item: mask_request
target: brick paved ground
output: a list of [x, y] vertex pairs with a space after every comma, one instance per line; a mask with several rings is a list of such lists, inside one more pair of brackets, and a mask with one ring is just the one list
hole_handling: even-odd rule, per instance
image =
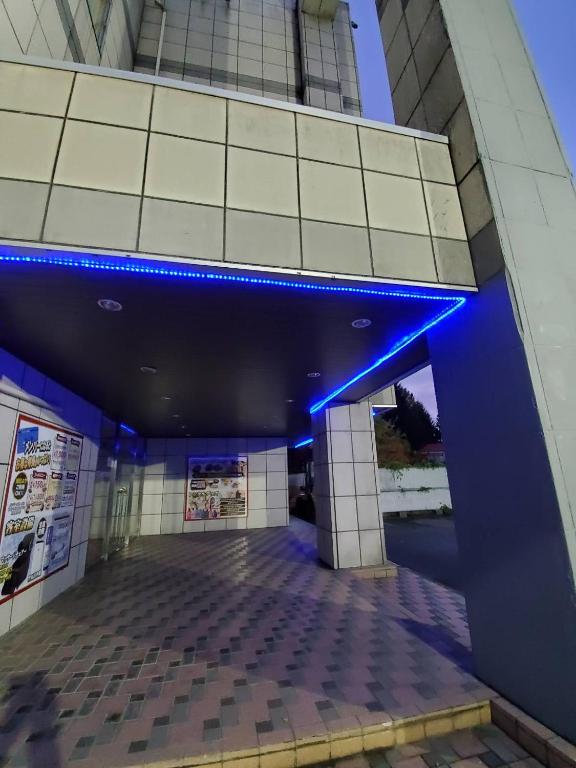
[[379, 750], [366, 754], [322, 764], [313, 768], [542, 768], [541, 764], [530, 756], [517, 744], [494, 725], [482, 725], [470, 730], [460, 731], [441, 738], [436, 738], [387, 750]]
[[0, 641], [0, 679], [4, 693], [0, 718], [0, 753], [9, 767], [46, 768], [67, 765], [116, 767], [219, 750], [231, 751], [433, 711], [490, 698], [491, 692], [472, 675], [464, 601], [460, 595], [401, 568], [398, 577], [368, 583], [345, 571], [333, 572], [317, 564], [314, 527], [295, 519], [291, 528], [144, 537], [105, 566], [95, 568], [80, 584], [59, 597]]

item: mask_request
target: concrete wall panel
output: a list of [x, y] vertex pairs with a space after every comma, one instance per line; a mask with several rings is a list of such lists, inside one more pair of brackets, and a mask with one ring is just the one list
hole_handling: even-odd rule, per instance
[[[447, 270], [446, 259], [432, 238], [454, 241], [454, 248], [466, 236], [446, 143], [444, 139], [344, 116], [321, 116], [314, 110], [224, 95], [221, 91], [186, 85], [172, 87], [138, 75], [124, 77], [5, 62], [0, 64], [0, 176], [13, 181], [0, 183], [0, 236], [12, 242], [30, 242], [203, 260], [338, 273], [432, 283], [453, 281], [451, 275], [464, 277], [461, 284], [471, 285], [470, 269]], [[405, 235], [419, 235], [418, 250], [426, 258], [414, 259]], [[30, 216], [13, 215], [16, 197], [30, 212]], [[382, 254], [382, 242], [392, 239], [396, 245], [393, 253]], [[467, 252], [460, 250], [458, 260], [471, 262]]]

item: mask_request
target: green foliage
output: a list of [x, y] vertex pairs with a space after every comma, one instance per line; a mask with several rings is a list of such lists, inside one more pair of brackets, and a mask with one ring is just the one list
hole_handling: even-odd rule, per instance
[[412, 452], [409, 444], [405, 437], [399, 433], [393, 425], [379, 417], [375, 422], [375, 431], [378, 462], [379, 466], [397, 471], [411, 465], [412, 461]]
[[400, 475], [405, 468], [436, 468], [438, 464], [431, 461], [412, 449], [406, 437], [388, 421], [379, 417], [375, 422], [375, 431], [378, 462], [379, 467], [388, 469]]

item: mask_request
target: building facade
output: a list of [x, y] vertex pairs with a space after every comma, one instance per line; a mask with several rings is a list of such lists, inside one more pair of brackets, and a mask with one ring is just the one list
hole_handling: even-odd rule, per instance
[[163, 8], [153, 0], [147, 0], [135, 62], [136, 71], [262, 96], [287, 102], [305, 104], [329, 110], [359, 115], [361, 111], [350, 16], [347, 3], [341, 2], [333, 19], [303, 13], [295, 1], [269, 2], [258, 0], [248, 3], [197, 3], [190, 0], [169, 0]]
[[138, 72], [296, 103], [359, 116], [361, 109], [351, 21], [347, 2], [339, 2], [329, 17], [303, 11], [295, 0], [211, 0], [205, 3], [194, 0], [80, 0], [17, 1], [7, 0], [0, 9], [0, 39], [4, 54], [34, 56]]
[[[433, 360], [460, 542], [469, 569], [466, 590], [477, 671], [486, 681], [562, 734], [576, 738], [570, 718], [573, 679], [562, 662], [575, 652], [573, 488], [568, 478], [572, 441], [571, 374], [574, 322], [566, 244], [574, 237], [574, 189], [508, 0], [389, 0], [378, 5], [398, 125], [363, 120], [348, 4], [322, 0], [146, 0], [1, 0], [0, 13], [0, 300], [4, 316], [0, 329], [0, 484], [3, 488], [1, 631], [7, 631], [83, 576], [85, 566], [134, 536], [288, 524], [287, 448], [314, 443], [319, 557], [334, 568], [382, 565], [386, 560], [370, 395]], [[197, 494], [208, 496], [214, 480], [236, 489], [231, 513], [213, 514], [213, 498], [199, 512]], [[489, 436], [491, 473], [484, 467]]]
[[[83, 575], [85, 566], [133, 536], [288, 524], [286, 451], [309, 436], [312, 405], [318, 403], [315, 425], [325, 404], [356, 403], [353, 417], [332, 420], [340, 435], [322, 427], [329, 450], [316, 460], [318, 482], [339, 462], [345, 482], [335, 489], [326, 475], [318, 529], [321, 556], [334, 567], [373, 565], [385, 560], [370, 409], [366, 396], [381, 392], [384, 367], [390, 380], [404, 367], [423, 364], [426, 329], [461, 307], [475, 284], [446, 138], [361, 119], [350, 16], [346, 2], [328, 9], [289, 2], [198, 2], [69, 4], [49, 1], [58, 16], [32, 5], [3, 3], [2, 37], [12, 46], [0, 66], [2, 290], [8, 322], [2, 341], [3, 472], [5, 516], [24, 511], [15, 496], [17, 466], [29, 466], [19, 451], [36, 451], [50, 439], [24, 442], [29, 429], [62, 440], [82, 438], [85, 444], [76, 505], [80, 511], [70, 517], [69, 565], [43, 580], [26, 571], [27, 589], [7, 590], [5, 631]], [[247, 487], [244, 514], [221, 520], [186, 514], [189, 456], [245, 456]], [[18, 539], [5, 539], [6, 574], [36, 557], [19, 544], [27, 532], [18, 528]], [[61, 503], [57, 471], [50, 487]], [[351, 505], [362, 484], [366, 498]], [[33, 47], [39, 34], [48, 48]], [[40, 524], [30, 514], [24, 526]]]

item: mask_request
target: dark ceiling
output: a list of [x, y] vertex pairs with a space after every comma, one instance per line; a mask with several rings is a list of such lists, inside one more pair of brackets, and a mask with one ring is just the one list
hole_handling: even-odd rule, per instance
[[[187, 434], [207, 436], [306, 435], [309, 429], [308, 408], [383, 354], [401, 337], [418, 327], [446, 305], [434, 301], [318, 291], [265, 285], [75, 268], [50, 264], [8, 263], [0, 263], [0, 345], [104, 410], [107, 415], [126, 423], [145, 436], [180, 436]], [[412, 344], [404, 357], [398, 355], [386, 370], [381, 368], [339, 396], [342, 402], [356, 401], [427, 358], [425, 338]], [[97, 306], [100, 298], [112, 298], [123, 304], [122, 312], [105, 312]], [[373, 324], [359, 331], [350, 324], [358, 318], [369, 318]], [[140, 366], [157, 367], [157, 375], [141, 374]], [[316, 378], [307, 377], [312, 371], [322, 374]]]

